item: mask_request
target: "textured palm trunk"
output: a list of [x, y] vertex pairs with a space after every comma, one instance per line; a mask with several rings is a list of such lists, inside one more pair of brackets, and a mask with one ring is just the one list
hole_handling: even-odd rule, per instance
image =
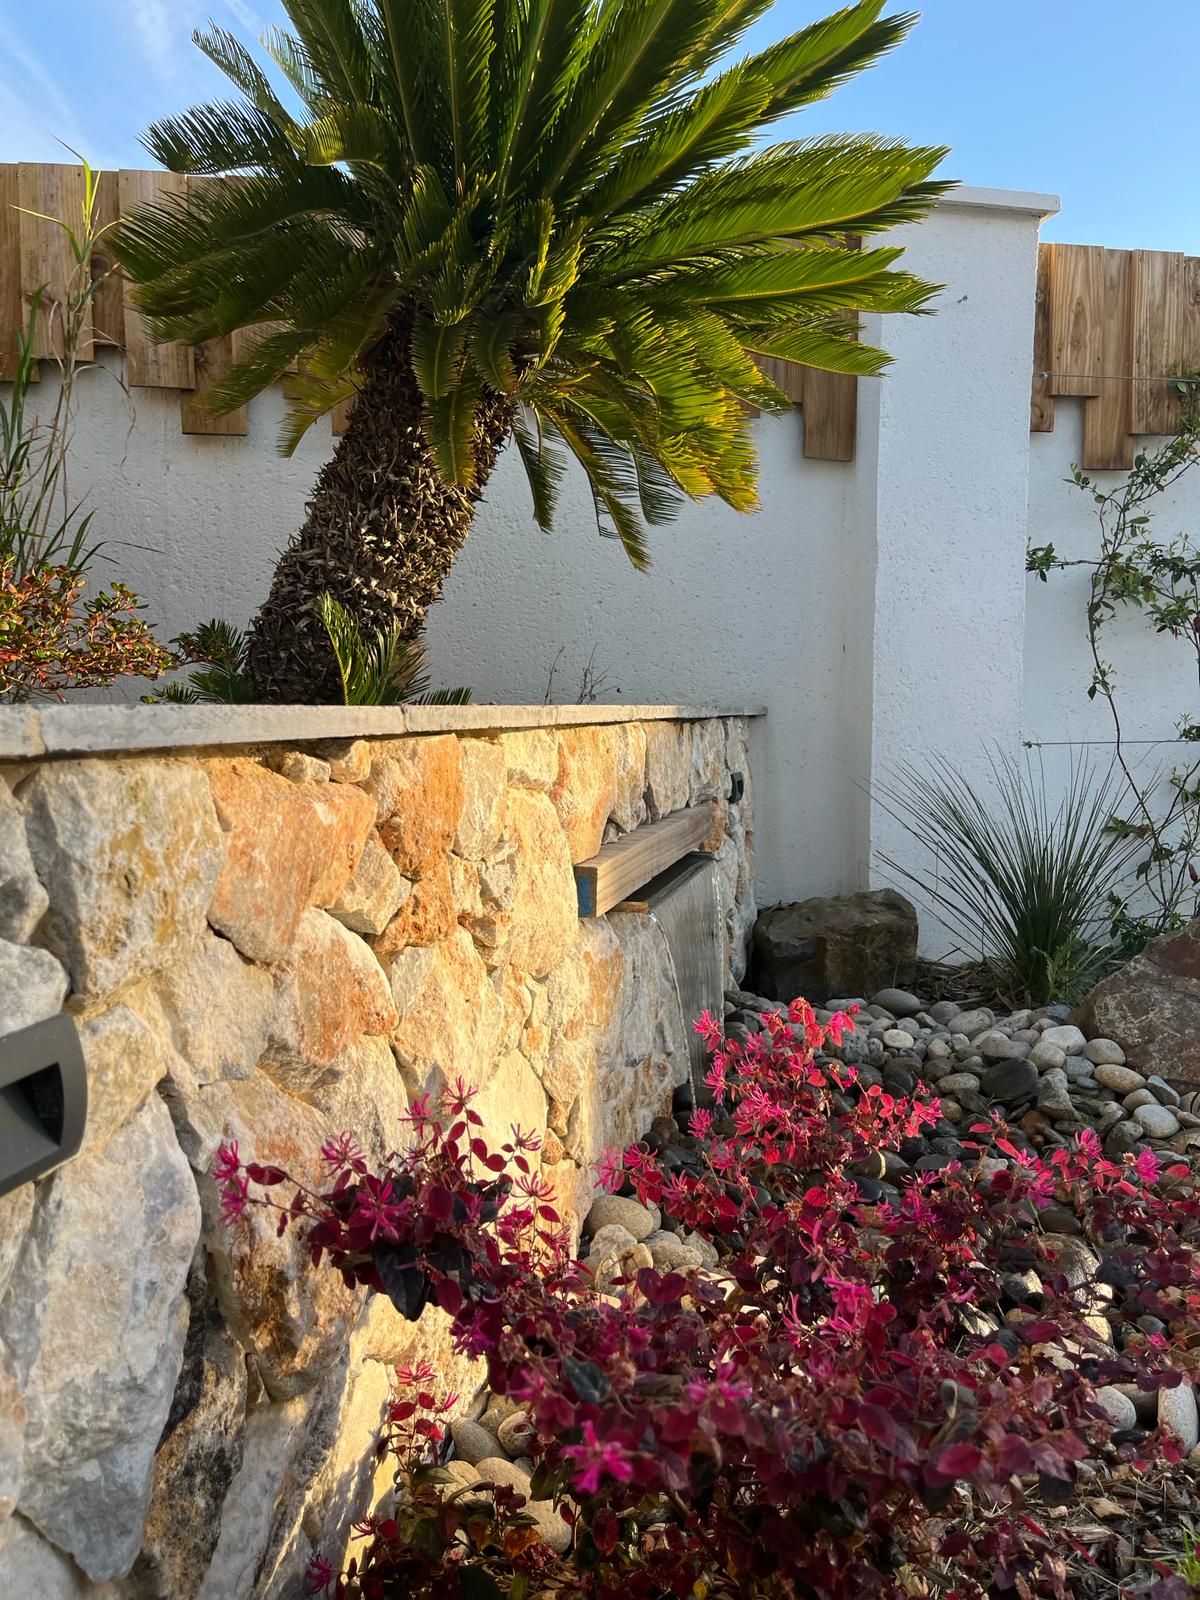
[[446, 484], [424, 437], [421, 398], [408, 361], [407, 340], [398, 332], [382, 345], [361, 389], [335, 455], [319, 475], [303, 526], [279, 562], [268, 597], [250, 629], [250, 669], [265, 699], [274, 703], [338, 703], [342, 695], [334, 658], [316, 606], [321, 595], [328, 591], [359, 617], [367, 633], [399, 623], [406, 638], [417, 634], [469, 532], [476, 504], [513, 422], [511, 404], [497, 395], [485, 398], [478, 411], [475, 445], [476, 478], [470, 489]]

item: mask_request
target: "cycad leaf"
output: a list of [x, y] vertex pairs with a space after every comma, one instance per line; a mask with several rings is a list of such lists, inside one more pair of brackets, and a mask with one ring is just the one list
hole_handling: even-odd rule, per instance
[[523, 320], [515, 311], [500, 314], [474, 326], [471, 336], [471, 352], [474, 363], [487, 383], [501, 393], [511, 393], [517, 386], [518, 377], [512, 354], [511, 346], [522, 326]]
[[411, 343], [413, 367], [423, 394], [428, 402], [438, 401], [448, 395], [457, 382], [469, 328], [468, 321], [440, 325], [428, 314], [420, 314], [414, 324]]
[[440, 470], [448, 483], [460, 486], [469, 486], [475, 479], [474, 425], [480, 396], [478, 388], [465, 373], [455, 386], [438, 398], [426, 400], [426, 425], [429, 441]]
[[559, 492], [566, 465], [562, 456], [547, 440], [546, 427], [540, 415], [530, 408], [521, 408], [514, 422], [514, 438], [530, 485], [535, 520], [544, 533], [552, 531]]
[[303, 44], [307, 57], [329, 94], [340, 101], [365, 102], [369, 100], [372, 84], [372, 74], [369, 48], [359, 20], [359, 10], [353, 0], [283, 0], [284, 7]]

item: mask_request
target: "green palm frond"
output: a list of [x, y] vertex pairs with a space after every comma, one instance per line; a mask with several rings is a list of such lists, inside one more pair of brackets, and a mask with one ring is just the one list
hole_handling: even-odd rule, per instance
[[897, 250], [856, 245], [925, 214], [947, 186], [933, 176], [946, 152], [864, 134], [760, 146], [764, 127], [828, 94], [895, 48], [913, 24], [912, 14], [884, 15], [886, 0], [859, 0], [736, 62], [730, 56], [770, 0], [283, 0], [288, 23], [265, 36], [267, 70], [230, 33], [212, 28], [195, 40], [231, 82], [236, 95], [157, 122], [146, 137], [150, 150], [169, 169], [194, 175], [186, 196], [165, 197], [121, 220], [112, 245], [156, 337], [197, 342], [249, 328], [261, 331], [205, 403], [232, 410], [288, 370], [285, 449], [339, 398], [363, 391], [374, 361], [410, 359], [424, 405], [424, 432], [440, 477], [475, 493], [475, 433], [482, 410], [504, 395], [541, 526], [550, 526], [564, 457], [572, 454], [590, 477], [600, 515], [639, 566], [648, 559], [644, 531], [690, 496], [719, 495], [738, 508], [755, 504], [755, 466], [746, 406], [778, 411], [787, 402], [754, 361], [765, 355], [862, 376], [882, 372], [887, 356], [857, 341], [857, 314], [922, 312], [934, 290], [902, 270]]

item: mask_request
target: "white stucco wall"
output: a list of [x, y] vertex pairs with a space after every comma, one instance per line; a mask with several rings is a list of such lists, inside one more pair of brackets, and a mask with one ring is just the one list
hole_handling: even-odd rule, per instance
[[[861, 383], [857, 457], [853, 465], [805, 461], [799, 417], [760, 419], [753, 425], [761, 460], [761, 510], [747, 517], [707, 503], [653, 534], [653, 571], [635, 574], [616, 542], [598, 537], [586, 484], [574, 477], [565, 488], [559, 532], [547, 538], [533, 527], [524, 477], [514, 456], [503, 458], [428, 633], [436, 680], [471, 684], [479, 700], [542, 701], [555, 662], [554, 699], [573, 700], [588, 662], [605, 678], [601, 697], [619, 702], [752, 699], [769, 705], [769, 717], [755, 726], [760, 898], [768, 901], [883, 882], [877, 854], [910, 849], [870, 791], [916, 765], [940, 764], [986, 784], [989, 750], [1018, 760], [1023, 741], [1044, 742], [1048, 774], [1057, 782], [1071, 742], [1110, 737], [1099, 710], [1088, 703], [1080, 576], [1030, 584], [1023, 572], [1027, 535], [1068, 555], [1086, 553], [1092, 525], [1086, 500], [1062, 483], [1081, 445], [1080, 405], [1059, 401], [1057, 432], [1030, 436], [1028, 410], [1037, 236], [1047, 197], [963, 191], [922, 225], [898, 231], [913, 269], [946, 285], [934, 314], [867, 329], [897, 356], [886, 380]], [[181, 435], [176, 394], [135, 390], [133, 426], [111, 377], [100, 371], [84, 378], [73, 471], [75, 491], [86, 489], [114, 568], [143, 595], [166, 637], [215, 614], [244, 624], [265, 592], [276, 555], [299, 523], [306, 493], [332, 442], [320, 425], [291, 462], [273, 448], [282, 400], [272, 392], [252, 404], [248, 438], [212, 439]], [[1193, 686], [1169, 650], [1134, 623], [1119, 628], [1113, 656], [1130, 687], [1131, 736], [1167, 740]], [[1163, 526], [1200, 521], [1200, 472], [1163, 508]]]

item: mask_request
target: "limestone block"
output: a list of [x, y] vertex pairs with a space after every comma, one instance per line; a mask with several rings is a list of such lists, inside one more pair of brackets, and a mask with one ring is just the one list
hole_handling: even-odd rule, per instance
[[12, 1272], [15, 1267], [32, 1218], [35, 1198], [35, 1186], [24, 1185], [0, 1198], [0, 1302], [3, 1301]]
[[32, 1525], [20, 1516], [16, 1516], [0, 1527], [0, 1568], [6, 1591], [15, 1600], [82, 1600], [125, 1600], [127, 1591], [123, 1585], [108, 1583], [95, 1584], [87, 1580], [76, 1565], [40, 1535]]
[[112, 1579], [127, 1573], [138, 1551], [150, 1496], [154, 1452], [167, 1417], [180, 1368], [188, 1317], [183, 1290], [201, 1226], [195, 1186], [162, 1103], [153, 1097], [102, 1149], [84, 1153], [45, 1184], [26, 1244], [0, 1311], [0, 1336], [28, 1409], [20, 1511], [96, 1580]]
[[213, 1558], [197, 1594], [197, 1600], [238, 1600], [255, 1594], [282, 1510], [303, 1493], [295, 1481], [303, 1472], [302, 1462], [308, 1423], [313, 1408], [311, 1396], [258, 1406], [247, 1420], [240, 1465], [225, 1497]]
[[646, 798], [651, 819], [656, 820], [688, 805], [692, 758], [692, 737], [689, 725], [669, 722], [643, 723], [646, 739]]
[[481, 738], [462, 738], [459, 743], [463, 790], [463, 804], [453, 845], [456, 855], [472, 860], [481, 860], [495, 853], [503, 835], [507, 811], [507, 759], [503, 745], [497, 740]]
[[276, 1004], [271, 974], [243, 958], [229, 940], [207, 931], [198, 943], [185, 949], [184, 954], [154, 981], [153, 992], [177, 1055], [185, 1065], [188, 1078], [198, 1084], [246, 1077], [255, 1069], [266, 1045], [269, 1024]]
[[399, 1017], [385, 973], [367, 944], [326, 912], [310, 908], [303, 915], [286, 959], [276, 969], [276, 1002], [264, 1066], [285, 1088], [304, 1088], [366, 1035], [388, 1035]]
[[152, 1494], [140, 1552], [131, 1575], [137, 1600], [193, 1600], [203, 1582], [219, 1538], [226, 1494], [241, 1464], [247, 1397], [245, 1356], [225, 1329], [202, 1266], [194, 1268], [189, 1283], [190, 1318], [181, 1371], [164, 1434], [155, 1456]]
[[373, 803], [361, 790], [346, 784], [294, 784], [246, 758], [209, 762], [209, 776], [218, 816], [227, 838], [227, 856], [208, 913], [209, 921], [251, 959], [271, 963], [285, 956], [306, 908], [329, 906], [337, 900], [361, 856], [374, 819]]
[[572, 862], [584, 861], [597, 853], [603, 841], [605, 826], [617, 802], [617, 740], [610, 726], [566, 728], [558, 734], [559, 758], [557, 776], [549, 794], [566, 838]]
[[46, 950], [13, 944], [0, 940], [0, 1027], [5, 1034], [27, 1027], [55, 1015], [61, 1010], [69, 988], [68, 975], [57, 959]]
[[402, 875], [415, 879], [427, 875], [449, 850], [457, 832], [463, 808], [464, 792], [458, 740], [450, 734], [389, 741], [386, 755], [376, 756], [365, 788], [375, 801], [377, 826], [383, 842]]
[[361, 785], [369, 775], [372, 758], [372, 746], [368, 741], [360, 739], [351, 740], [329, 741], [321, 746], [322, 754], [328, 765], [331, 781]]
[[510, 833], [514, 844], [517, 873], [512, 908], [512, 934], [508, 957], [524, 974], [542, 978], [563, 958], [576, 936], [578, 925], [578, 903], [569, 848], [551, 801], [543, 795], [518, 789], [510, 791], [509, 804]]
[[340, 1058], [334, 1070], [323, 1075], [305, 1097], [325, 1118], [333, 1129], [352, 1132], [369, 1162], [380, 1167], [391, 1152], [406, 1148], [413, 1134], [403, 1120], [410, 1103], [403, 1076], [387, 1039], [367, 1036]]
[[329, 907], [330, 913], [355, 933], [365, 935], [381, 934], [412, 892], [412, 883], [401, 875], [384, 846], [376, 829], [368, 835], [361, 857], [338, 897]]
[[199, 936], [222, 861], [223, 844], [204, 774], [198, 763], [182, 760], [87, 760], [45, 764], [22, 789], [31, 854], [51, 902], [41, 928], [46, 945], [67, 965], [75, 995], [90, 1003], [111, 996], [138, 978], [162, 970], [179, 944]]
[[37, 877], [26, 838], [23, 811], [6, 782], [0, 779], [0, 938], [20, 944], [30, 940], [49, 903], [48, 894]]
[[511, 1141], [514, 1127], [542, 1139], [547, 1126], [547, 1098], [542, 1086], [523, 1056], [516, 1051], [501, 1059], [492, 1078], [473, 1102], [473, 1108], [483, 1119], [483, 1135], [496, 1153], [500, 1153], [500, 1146]]
[[641, 723], [614, 724], [610, 729], [614, 763], [615, 795], [609, 818], [623, 832], [631, 831], [649, 818], [645, 799], [647, 742], [645, 728]]
[[552, 730], [533, 729], [503, 733], [499, 741], [505, 757], [509, 788], [524, 788], [549, 792], [556, 782], [559, 766], [558, 742]]
[[0, 1346], [0, 1529], [12, 1515], [18, 1503], [24, 1473], [25, 1431], [28, 1413], [16, 1379], [4, 1351]]
[[673, 964], [660, 928], [648, 915], [621, 912], [606, 919], [619, 948], [622, 967], [619, 997], [609, 1027], [598, 1034], [596, 1070], [588, 1075], [567, 1140], [567, 1151], [584, 1166], [595, 1161], [606, 1146], [623, 1146], [639, 1139], [654, 1117], [669, 1111], [674, 1086], [685, 1081], [689, 1072], [688, 1036], [675, 985]]
[[79, 1034], [88, 1080], [88, 1110], [84, 1148], [99, 1149], [141, 1105], [168, 1071], [167, 1048], [164, 1041], [132, 1006], [121, 1004], [79, 1023]]
[[459, 1076], [476, 1085], [486, 1082], [494, 1067], [503, 1011], [487, 971], [468, 934], [460, 929], [434, 950], [421, 985], [403, 1011], [392, 1037], [394, 1051], [413, 1083], [435, 1089]]
[[[198, 1177], [216, 1297], [229, 1329], [242, 1345], [254, 1353], [264, 1384], [273, 1398], [289, 1398], [313, 1388], [340, 1358], [361, 1304], [361, 1297], [344, 1286], [336, 1272], [312, 1269], [302, 1230], [290, 1229], [278, 1238], [275, 1214], [253, 1206], [231, 1227], [222, 1222], [216, 1185], [207, 1170]], [[220, 1096], [207, 1092], [193, 1116], [218, 1118], [220, 1138], [237, 1140], [244, 1159], [282, 1167], [301, 1182], [318, 1189], [328, 1186], [328, 1175], [318, 1151], [335, 1130], [316, 1109], [285, 1094], [261, 1074], [242, 1082], [218, 1086]]]

